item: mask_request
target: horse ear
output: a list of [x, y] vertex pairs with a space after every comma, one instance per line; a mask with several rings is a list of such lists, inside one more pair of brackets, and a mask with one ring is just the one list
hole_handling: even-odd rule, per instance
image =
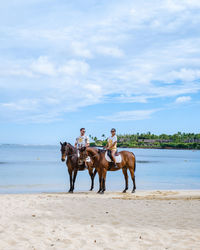
[[63, 145], [61, 141], [60, 143], [61, 147]]
[[84, 145], [83, 147], [80, 147], [79, 150], [81, 152], [83, 152], [85, 149]]

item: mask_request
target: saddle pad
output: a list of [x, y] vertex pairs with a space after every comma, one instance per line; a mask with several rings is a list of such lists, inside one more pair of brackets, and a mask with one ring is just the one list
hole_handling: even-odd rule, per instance
[[[120, 152], [118, 156], [115, 156], [116, 162], [117, 163], [121, 163], [122, 160]], [[109, 162], [111, 162], [111, 160], [107, 153], [107, 150], [105, 154], [105, 159]]]
[[86, 158], [86, 162], [91, 162], [91, 160], [89, 156]]

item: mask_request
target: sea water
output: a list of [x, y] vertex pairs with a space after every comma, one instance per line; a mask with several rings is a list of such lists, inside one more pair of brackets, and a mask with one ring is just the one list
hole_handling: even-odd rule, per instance
[[[66, 192], [69, 188], [69, 178], [66, 163], [61, 161], [61, 157], [60, 146], [40, 146], [18, 145], [0, 145], [0, 193], [27, 193], [50, 192]], [[119, 151], [126, 150], [133, 152], [136, 157], [136, 173], [135, 171], [137, 190], [158, 190], [187, 189], [200, 189], [200, 151], [186, 150], [143, 149], [119, 149]], [[106, 186], [108, 191], [121, 191], [124, 187], [124, 178], [121, 170], [107, 173]], [[78, 173], [75, 185], [75, 191], [86, 191], [90, 189], [91, 180], [87, 170]], [[94, 191], [98, 191], [98, 178], [96, 175]], [[132, 189], [132, 182], [129, 173], [129, 189]]]

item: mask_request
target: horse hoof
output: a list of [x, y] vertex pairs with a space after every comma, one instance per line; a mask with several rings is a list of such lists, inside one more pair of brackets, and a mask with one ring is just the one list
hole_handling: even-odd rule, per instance
[[68, 193], [73, 193], [73, 190], [69, 190]]
[[101, 191], [100, 194], [104, 194], [104, 191]]
[[88, 191], [92, 191], [94, 189], [92, 188]]
[[125, 191], [124, 189], [122, 193], [126, 193], [126, 189]]
[[100, 192], [101, 191], [96, 192], [99, 194]]
[[135, 190], [132, 190], [132, 193], [135, 193]]

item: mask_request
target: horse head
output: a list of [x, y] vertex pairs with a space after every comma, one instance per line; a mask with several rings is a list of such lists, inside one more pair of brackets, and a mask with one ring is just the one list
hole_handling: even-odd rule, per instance
[[62, 156], [61, 160], [64, 161], [65, 161], [66, 156], [75, 155], [77, 152], [76, 148], [74, 148], [71, 144], [66, 142], [62, 143], [60, 141], [61, 147], [61, 152]]
[[85, 161], [88, 156], [87, 148], [86, 147], [83, 147], [79, 148], [79, 160], [81, 161]]
[[61, 159], [64, 163], [66, 157], [67, 151], [67, 142], [61, 143], [63, 142], [60, 142], [61, 148]]

